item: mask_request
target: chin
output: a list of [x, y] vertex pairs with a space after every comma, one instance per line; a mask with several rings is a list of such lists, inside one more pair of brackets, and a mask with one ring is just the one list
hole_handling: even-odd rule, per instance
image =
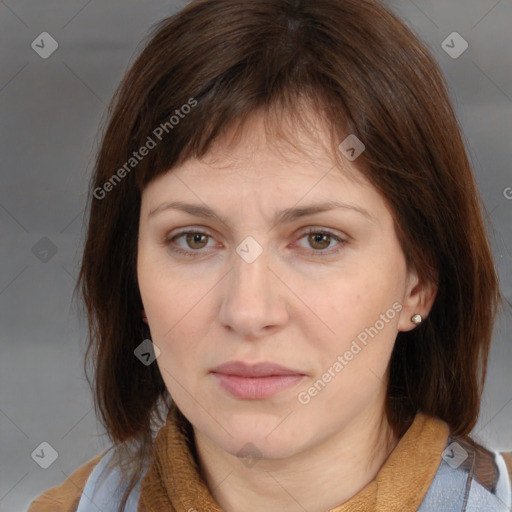
[[234, 438], [223, 439], [222, 441], [227, 441], [225, 449], [232, 454], [239, 456], [239, 452], [248, 452], [247, 455], [251, 455], [250, 451], [255, 451], [258, 456], [268, 459], [280, 459], [288, 457], [299, 451], [304, 441], [281, 427], [275, 428], [280, 423], [273, 420], [271, 428], [266, 427], [255, 428], [253, 421], [241, 422], [229, 425], [228, 431], [236, 433]]

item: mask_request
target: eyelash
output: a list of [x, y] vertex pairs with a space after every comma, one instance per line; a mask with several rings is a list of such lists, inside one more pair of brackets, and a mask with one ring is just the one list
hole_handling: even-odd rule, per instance
[[[338, 248], [334, 249], [312, 250], [308, 251], [309, 255], [321, 257], [331, 255], [340, 251], [342, 247], [348, 243], [348, 241], [340, 237], [329, 231], [315, 228], [310, 228], [302, 234], [298, 241], [305, 237], [312, 234], [317, 234], [326, 235], [338, 242]], [[167, 247], [172, 251], [188, 257], [194, 257], [203, 252], [201, 249], [188, 251], [176, 246], [172, 247], [171, 243], [177, 239], [188, 234], [197, 234], [204, 235], [212, 239], [213, 237], [207, 233], [198, 230], [191, 229], [178, 233], [170, 237], [166, 237], [163, 241], [163, 245]]]

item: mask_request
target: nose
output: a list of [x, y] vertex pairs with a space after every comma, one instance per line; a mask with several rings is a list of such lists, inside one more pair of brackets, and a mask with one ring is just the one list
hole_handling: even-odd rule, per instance
[[233, 258], [233, 267], [224, 280], [223, 295], [219, 316], [219, 320], [228, 330], [232, 330], [245, 339], [258, 339], [286, 324], [288, 320], [288, 311], [285, 296], [286, 290], [269, 268], [270, 259], [267, 251], [264, 251], [256, 260], [248, 263], [234, 251]]

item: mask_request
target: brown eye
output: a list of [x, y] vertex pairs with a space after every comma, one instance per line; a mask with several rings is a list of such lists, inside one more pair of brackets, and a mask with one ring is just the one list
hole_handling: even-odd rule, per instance
[[310, 245], [313, 249], [317, 249], [320, 250], [325, 249], [330, 246], [331, 239], [331, 235], [324, 233], [313, 233], [308, 235], [308, 241]]
[[208, 235], [203, 234], [199, 233], [192, 233], [186, 233], [186, 242], [188, 246], [192, 249], [201, 249], [205, 247], [208, 242]]
[[208, 247], [208, 242], [214, 242], [213, 237], [209, 234], [197, 231], [185, 231], [174, 236], [168, 236], [163, 240], [163, 245], [169, 248], [170, 251], [188, 256], [200, 256], [205, 255], [208, 250], [213, 247]]
[[297, 245], [310, 254], [308, 255], [319, 256], [324, 256], [333, 255], [338, 252], [341, 251], [348, 241], [335, 234], [323, 229], [315, 228], [311, 228], [301, 236]]

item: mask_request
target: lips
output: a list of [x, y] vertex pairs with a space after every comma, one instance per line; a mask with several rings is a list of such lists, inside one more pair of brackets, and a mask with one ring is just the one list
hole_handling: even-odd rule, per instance
[[251, 365], [238, 361], [230, 361], [216, 367], [211, 373], [222, 389], [237, 399], [248, 400], [261, 400], [266, 399], [295, 386], [305, 378], [305, 374], [297, 370], [288, 368], [278, 364], [270, 362], [263, 362]]
[[251, 365], [238, 361], [232, 361], [221, 364], [214, 369], [213, 368], [212, 373], [244, 377], [263, 377], [278, 376], [305, 375], [300, 371], [291, 369], [275, 363], [269, 362], [263, 362]]

